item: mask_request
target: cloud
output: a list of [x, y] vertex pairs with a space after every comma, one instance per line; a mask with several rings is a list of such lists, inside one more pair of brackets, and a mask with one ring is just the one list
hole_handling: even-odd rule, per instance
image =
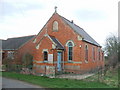
[[[43, 8], [43, 7], [44, 6], [39, 3], [25, 2], [23, 4], [23, 1], [19, 2], [21, 1], [20, 0], [16, 0], [12, 1], [14, 0], [9, 0], [12, 2], [10, 2], [6, 0], [4, 1], [2, 1], [0, 2], [2, 6], [1, 5], [0, 10], [2, 10], [1, 14], [0, 15], [7, 16], [12, 16], [12, 15], [17, 13], [18, 15], [18, 13], [21, 14], [25, 12], [26, 11], [30, 10], [34, 10], [39, 9], [39, 10]], [[14, 2], [16, 1], [20, 1], [18, 2]]]
[[81, 20], [84, 21], [90, 21], [101, 20], [102, 18], [102, 20], [106, 18], [107, 18], [107, 17], [104, 12], [100, 11], [90, 10], [86, 9], [88, 10], [81, 9], [83, 10], [79, 10], [75, 11], [76, 16]]
[[59, 14], [70, 20], [74, 20], [74, 23], [78, 25], [84, 29], [87, 32], [99, 43], [103, 43], [105, 38], [109, 33], [110, 32], [116, 32], [117, 30], [117, 0], [0, 0], [0, 18], [3, 18], [1, 19], [0, 20], [0, 34], [1, 32], [0, 38], [5, 39], [11, 37], [24, 36], [33, 34], [37, 34], [45, 24], [54, 12], [54, 6], [57, 6], [58, 8], [57, 10]]

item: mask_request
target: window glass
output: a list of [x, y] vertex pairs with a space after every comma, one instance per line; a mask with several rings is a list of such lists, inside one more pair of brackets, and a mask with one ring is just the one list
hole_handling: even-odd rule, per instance
[[98, 49], [98, 55], [100, 61], [100, 49]]
[[47, 61], [48, 59], [48, 55], [47, 51], [44, 51], [44, 61]]
[[93, 60], [95, 60], [95, 47], [93, 47]]
[[85, 60], [88, 61], [88, 45], [85, 45]]
[[72, 60], [73, 52], [73, 45], [70, 41], [68, 44], [68, 60]]
[[10, 59], [14, 59], [14, 51], [8, 51], [7, 57]]

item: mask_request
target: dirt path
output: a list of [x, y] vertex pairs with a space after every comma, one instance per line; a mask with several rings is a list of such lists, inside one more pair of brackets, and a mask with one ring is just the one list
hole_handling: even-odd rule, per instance
[[2, 77], [2, 88], [42, 88], [42, 87], [35, 85], [31, 84], [21, 81], [7, 78]]

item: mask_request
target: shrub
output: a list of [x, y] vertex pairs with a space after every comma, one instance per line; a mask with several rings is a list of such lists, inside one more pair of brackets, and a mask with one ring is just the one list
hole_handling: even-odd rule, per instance
[[33, 63], [33, 56], [31, 54], [27, 53], [23, 55], [22, 60], [22, 65], [27, 68], [32, 69]]

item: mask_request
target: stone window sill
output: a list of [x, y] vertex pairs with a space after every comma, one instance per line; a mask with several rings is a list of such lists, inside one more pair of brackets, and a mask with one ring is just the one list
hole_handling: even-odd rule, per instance
[[68, 63], [73, 63], [73, 61], [72, 60], [68, 60]]
[[42, 62], [47, 63], [49, 61], [44, 61]]
[[88, 63], [87, 59], [86, 61], [85, 59], [85, 63]]

